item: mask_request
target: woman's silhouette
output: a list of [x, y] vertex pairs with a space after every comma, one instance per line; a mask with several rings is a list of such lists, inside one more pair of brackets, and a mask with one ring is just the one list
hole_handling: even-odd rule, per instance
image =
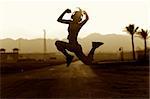
[[[67, 20], [63, 19], [63, 16], [67, 13], [71, 13], [71, 10], [70, 9], [66, 9], [60, 16], [57, 21], [63, 23], [67, 24], [69, 25], [68, 30], [69, 35], [68, 35], [67, 39], [69, 40], [69, 43], [61, 41], [56, 41], [55, 44], [58, 50], [60, 51], [66, 56], [67, 66], [69, 66], [69, 65], [72, 61], [73, 60], [73, 56], [68, 53], [67, 50], [75, 53], [78, 58], [84, 63], [89, 65], [90, 64], [92, 63], [94, 53], [95, 49], [99, 47], [99, 46], [103, 44], [102, 42], [92, 42], [92, 48], [88, 55], [87, 56], [83, 53], [81, 45], [78, 43], [77, 38], [79, 32], [83, 25], [87, 22], [89, 18], [86, 12], [81, 10], [79, 7], [79, 11], [77, 11], [73, 12], [72, 17], [71, 15], [71, 20]], [[82, 21], [82, 19], [85, 14], [85, 20]]]

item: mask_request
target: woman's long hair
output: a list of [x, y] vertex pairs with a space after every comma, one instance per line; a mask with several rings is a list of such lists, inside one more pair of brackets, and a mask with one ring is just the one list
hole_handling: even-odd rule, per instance
[[74, 21], [80, 22], [82, 20], [83, 16], [83, 11], [79, 8], [78, 7], [79, 11], [74, 11], [71, 17]]

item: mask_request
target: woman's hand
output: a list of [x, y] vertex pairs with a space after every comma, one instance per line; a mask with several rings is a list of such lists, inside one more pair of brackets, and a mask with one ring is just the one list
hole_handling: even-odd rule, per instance
[[83, 11], [83, 14], [87, 15], [87, 12], [85, 11]]
[[86, 20], [82, 21], [81, 26], [83, 26], [89, 19], [89, 17], [86, 11], [81, 12], [85, 15], [85, 19]]
[[70, 9], [66, 9], [65, 12], [67, 13], [71, 13], [71, 10]]

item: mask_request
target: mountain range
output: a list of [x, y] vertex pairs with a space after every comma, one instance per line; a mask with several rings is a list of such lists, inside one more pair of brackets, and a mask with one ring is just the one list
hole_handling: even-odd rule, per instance
[[[97, 52], [118, 52], [120, 47], [123, 47], [123, 50], [126, 51], [131, 51], [132, 49], [131, 40], [131, 36], [129, 35], [120, 35], [114, 34], [102, 35], [98, 33], [92, 33], [86, 37], [82, 38], [83, 39], [79, 38], [78, 41], [81, 45], [83, 49], [84, 52], [87, 53], [89, 52], [92, 46], [92, 41], [101, 42], [105, 43], [95, 51]], [[31, 39], [30, 40], [21, 38], [16, 40], [10, 39], [11, 38], [7, 38], [5, 39], [0, 39], [0, 48], [5, 48], [6, 50], [6, 52], [11, 52], [13, 48], [18, 48], [20, 49], [20, 53], [43, 53], [44, 47], [43, 48], [44, 42], [43, 38]], [[58, 51], [55, 46], [55, 41], [58, 39], [46, 39], [47, 51], [47, 53], [54, 52], [58, 52]], [[137, 50], [144, 49], [144, 41], [140, 38], [136, 37], [134, 38], [135, 48]], [[149, 45], [150, 45], [150, 43], [148, 39], [147, 41], [147, 45]], [[67, 39], [63, 39], [63, 41], [67, 41]]]

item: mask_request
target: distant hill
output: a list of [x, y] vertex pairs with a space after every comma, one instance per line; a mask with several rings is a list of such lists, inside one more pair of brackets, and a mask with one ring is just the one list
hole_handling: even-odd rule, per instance
[[[113, 34], [105, 35], [101, 35], [97, 33], [93, 33], [82, 39], [79, 38], [78, 40], [81, 45], [82, 45], [84, 52], [89, 52], [89, 49], [90, 51], [92, 45], [92, 41], [99, 41], [104, 43], [104, 45], [103, 45], [96, 50], [96, 52], [117, 52], [120, 46], [124, 48], [124, 51], [130, 51], [132, 50], [131, 43], [131, 38], [129, 34], [129, 36], [125, 35], [119, 35]], [[14, 48], [16, 47], [19, 48], [21, 53], [42, 53], [43, 51], [43, 39], [41, 38], [33, 39], [27, 40], [29, 39], [19, 39], [15, 40], [8, 38], [6, 39], [1, 39], [0, 42], [0, 48], [4, 48], [7, 50], [5, 51], [10, 51]], [[47, 52], [58, 52], [58, 51], [55, 46], [55, 43], [56, 39], [47, 39]], [[135, 37], [134, 42], [135, 40], [135, 49], [142, 49], [144, 48], [143, 41], [142, 39]], [[150, 45], [150, 42], [148, 41], [147, 45], [149, 45]], [[66, 39], [62, 39], [65, 41], [66, 41]]]
[[[129, 35], [119, 35], [115, 34], [101, 35], [97, 33], [92, 33], [94, 34], [91, 34], [81, 40], [81, 44], [83, 45], [83, 48], [90, 48], [92, 46], [91, 43], [93, 41], [99, 41], [104, 43], [104, 45], [102, 45], [99, 49], [98, 47], [97, 51], [106, 52], [117, 52], [119, 48], [119, 47], [123, 47], [124, 49], [124, 51], [131, 51], [132, 49], [131, 40], [131, 36]], [[143, 49], [144, 49], [144, 41], [141, 39], [137, 37], [134, 38], [135, 48], [136, 50]], [[150, 46], [148, 46], [150, 43], [150, 42], [147, 41], [147, 46], [150, 47]]]

